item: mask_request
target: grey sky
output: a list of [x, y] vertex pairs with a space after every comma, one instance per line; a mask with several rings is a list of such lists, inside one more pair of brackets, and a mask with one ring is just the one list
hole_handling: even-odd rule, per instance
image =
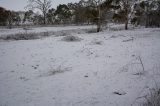
[[[27, 4], [27, 0], [0, 0], [0, 7], [3, 7], [10, 10], [21, 11], [19, 10], [23, 11], [26, 10], [24, 8]], [[57, 8], [55, 7], [59, 4], [64, 4], [72, 2], [77, 2], [80, 0], [52, 0], [52, 8]]]

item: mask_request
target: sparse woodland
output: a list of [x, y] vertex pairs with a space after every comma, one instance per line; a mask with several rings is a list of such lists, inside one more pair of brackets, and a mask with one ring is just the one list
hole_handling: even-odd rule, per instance
[[[126, 30], [128, 29], [128, 24], [132, 24], [136, 26], [141, 25], [148, 27], [160, 27], [160, 1], [158, 0], [105, 0], [80, 0], [79, 2], [75, 3], [62, 4], [58, 5], [56, 9], [52, 8], [50, 0], [28, 0], [28, 3], [25, 7], [27, 11], [23, 12], [19, 12], [8, 10], [2, 7], [0, 7], [0, 25], [3, 26], [8, 26], [10, 29], [14, 25], [18, 26], [27, 24], [30, 25], [53, 25], [76, 24], [80, 25], [87, 24], [96, 24], [97, 26], [97, 31], [98, 33], [101, 29], [102, 24], [106, 24], [111, 22], [118, 23], [123, 23]], [[34, 9], [38, 9], [40, 12], [39, 14], [35, 12], [34, 13]]]

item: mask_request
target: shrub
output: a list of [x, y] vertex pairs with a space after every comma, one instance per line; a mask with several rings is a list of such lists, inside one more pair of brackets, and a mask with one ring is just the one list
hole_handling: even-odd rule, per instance
[[42, 32], [40, 33], [22, 33], [12, 34], [5, 36], [1, 36], [0, 39], [5, 40], [25, 40], [38, 39], [42, 37], [46, 37], [50, 35], [49, 32]]
[[81, 38], [80, 38], [76, 36], [73, 36], [69, 35], [71, 36], [66, 36], [61, 39], [64, 41], [70, 42], [81, 41]]
[[160, 89], [154, 89], [151, 91], [150, 92], [145, 98], [146, 98], [146, 102], [141, 105], [144, 106], [160, 106]]

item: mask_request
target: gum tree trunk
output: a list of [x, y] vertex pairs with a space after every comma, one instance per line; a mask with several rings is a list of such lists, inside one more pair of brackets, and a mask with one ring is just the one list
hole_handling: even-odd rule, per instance
[[126, 20], [125, 25], [125, 30], [128, 30], [128, 20]]
[[97, 25], [97, 32], [100, 32], [101, 28], [101, 21], [100, 23], [101, 19], [101, 12], [99, 4], [97, 8], [98, 12], [98, 18], [97, 22], [98, 20]]

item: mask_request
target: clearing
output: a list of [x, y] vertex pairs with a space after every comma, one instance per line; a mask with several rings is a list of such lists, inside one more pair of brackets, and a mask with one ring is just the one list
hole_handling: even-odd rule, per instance
[[[127, 31], [123, 30], [105, 30], [99, 33], [86, 33], [80, 30], [83, 29], [92, 28], [92, 26], [72, 26], [68, 27], [58, 27], [35, 28], [30, 31], [33, 32], [56, 31], [69, 30], [69, 33], [62, 36], [53, 35], [39, 39], [29, 40], [0, 40], [0, 106], [132, 106], [130, 105], [136, 106], [145, 101], [144, 96], [149, 93], [150, 89], [155, 88], [160, 82], [160, 29], [156, 28], [149, 28], [131, 29]], [[20, 29], [0, 29], [0, 35], [5, 36], [11, 34], [16, 34], [25, 30], [18, 28]], [[76, 30], [79, 29], [76, 34]]]

